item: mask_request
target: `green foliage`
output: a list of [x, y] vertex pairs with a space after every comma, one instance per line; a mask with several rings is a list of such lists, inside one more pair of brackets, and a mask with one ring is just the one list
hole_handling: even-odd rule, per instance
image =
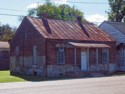
[[6, 41], [10, 42], [11, 41], [14, 34], [16, 30], [16, 28], [14, 28], [10, 27], [7, 23], [6, 25], [1, 25], [0, 28], [0, 41]]
[[44, 4], [43, 5], [39, 5], [36, 9], [34, 8], [29, 10], [28, 12], [28, 16], [35, 16], [39, 17], [42, 15], [40, 14], [46, 13], [47, 14], [47, 18], [51, 19], [66, 20], [76, 20], [76, 16], [81, 16], [84, 21], [83, 13], [79, 10], [77, 9], [74, 8], [76, 7], [70, 7], [69, 5], [65, 4], [64, 4], [57, 6], [54, 5], [48, 1]]
[[110, 9], [108, 13], [108, 16], [109, 20], [114, 21], [118, 21], [119, 22], [124, 21], [125, 11], [125, 1], [123, 0], [107, 0], [109, 1]]

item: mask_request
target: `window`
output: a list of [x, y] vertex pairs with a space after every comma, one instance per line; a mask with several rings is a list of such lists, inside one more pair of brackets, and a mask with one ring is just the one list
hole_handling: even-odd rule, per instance
[[120, 59], [120, 61], [119, 61], [121, 65], [123, 65], [124, 67], [125, 63], [125, 48], [121, 48], [120, 51], [120, 55], [119, 53]]
[[57, 64], [65, 64], [65, 55], [64, 48], [58, 48], [57, 51]]
[[1, 53], [2, 58], [9, 58], [9, 51], [2, 51], [2, 55]]
[[16, 54], [18, 57], [19, 53], [19, 46], [16, 46]]
[[109, 59], [108, 54], [108, 49], [102, 49], [102, 63], [108, 63], [108, 57]]
[[27, 40], [27, 31], [25, 31], [25, 37]]
[[37, 47], [35, 46], [33, 46], [33, 56], [34, 64], [37, 64]]

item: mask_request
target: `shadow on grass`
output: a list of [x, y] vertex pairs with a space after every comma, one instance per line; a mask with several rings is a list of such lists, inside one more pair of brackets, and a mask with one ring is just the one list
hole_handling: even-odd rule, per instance
[[91, 76], [86, 76], [82, 77], [84, 76], [78, 77], [70, 77], [66, 76], [54, 77], [44, 77], [38, 76], [26, 75], [16, 74], [12, 74], [10, 75], [15, 76], [23, 79], [27, 81], [37, 82], [44, 81], [48, 81], [61, 80], [65, 80], [78, 79], [92, 78], [94, 77]]
[[67, 80], [76, 79], [80, 79], [93, 78], [97, 78], [106, 77], [119, 76], [125, 76], [125, 72], [119, 71], [118, 71], [114, 72], [114, 73], [103, 76], [94, 76], [88, 75], [77, 77], [73, 77], [75, 76], [71, 77], [67, 76], [53, 77], [48, 77], [34, 76], [30, 75], [18, 74], [10, 74], [12, 75], [23, 79], [27, 81], [37, 82], [44, 81], [48, 81], [61, 80]]

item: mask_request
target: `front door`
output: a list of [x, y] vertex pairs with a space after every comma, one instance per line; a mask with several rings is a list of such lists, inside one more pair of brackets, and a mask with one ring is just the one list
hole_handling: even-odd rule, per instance
[[87, 52], [86, 51], [82, 51], [81, 54], [81, 69], [82, 71], [86, 71], [87, 69]]

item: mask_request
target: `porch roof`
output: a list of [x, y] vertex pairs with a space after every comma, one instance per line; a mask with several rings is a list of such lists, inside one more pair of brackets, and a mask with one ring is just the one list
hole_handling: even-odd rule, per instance
[[81, 48], [109, 48], [111, 47], [106, 44], [93, 43], [79, 43], [73, 42], [69, 42], [69, 44], [71, 44], [73, 46]]

